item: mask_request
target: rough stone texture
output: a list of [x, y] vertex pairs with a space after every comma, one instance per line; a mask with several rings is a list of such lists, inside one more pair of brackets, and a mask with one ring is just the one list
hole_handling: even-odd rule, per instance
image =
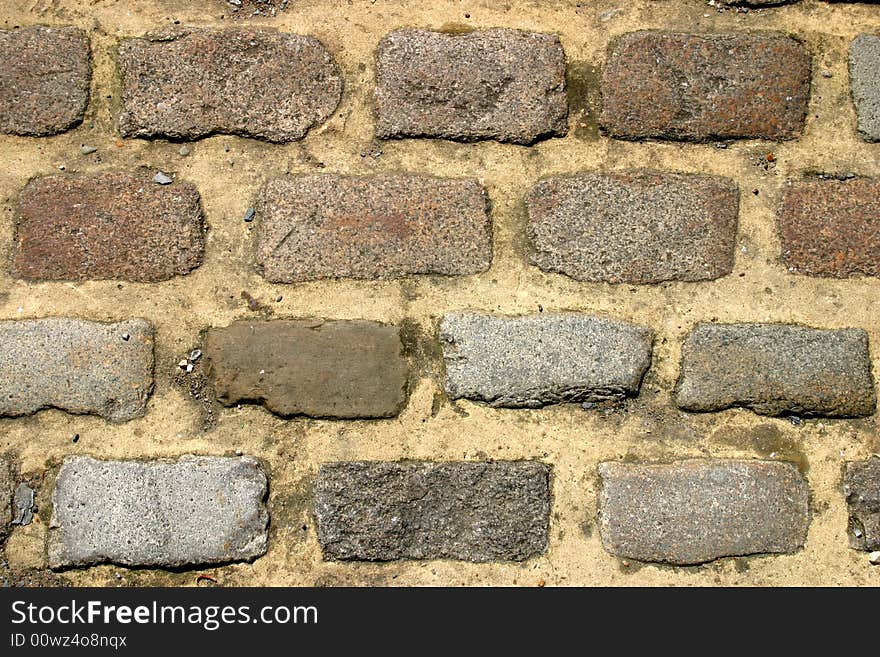
[[450, 398], [465, 398], [485, 402], [498, 407], [533, 407], [565, 402], [593, 402], [637, 395], [643, 375], [651, 364], [652, 332], [647, 328], [623, 322], [573, 313], [546, 314], [522, 317], [507, 317], [476, 313], [463, 312], [446, 314], [440, 325], [440, 337], [446, 369], [445, 389]]
[[202, 263], [204, 248], [204, 224], [198, 192], [190, 183], [177, 183], [165, 186], [152, 183], [147, 175], [113, 172], [78, 176], [58, 175], [31, 180], [20, 195], [17, 216], [17, 233], [12, 267], [15, 277], [37, 280], [59, 280], [114, 279], [144, 282], [156, 282], [187, 273]]
[[811, 66], [809, 54], [798, 41], [775, 33], [701, 35], [644, 31], [624, 35], [611, 43], [602, 81], [603, 107], [600, 123], [611, 136], [627, 139], [655, 138], [692, 141], [735, 138], [792, 139], [802, 133], [809, 98]]
[[46, 318], [48, 319], [0, 321], [0, 416], [21, 416], [52, 407], [79, 414], [95, 414], [113, 422], [121, 422], [142, 416], [153, 387], [153, 350], [154, 334], [152, 326], [144, 320], [136, 319], [107, 324], [70, 318]]
[[782, 247], [782, 259], [790, 271], [808, 275], [844, 278], [861, 275], [880, 276], [880, 179], [829, 180], [790, 182], [785, 187], [778, 217]]
[[489, 269], [492, 257], [492, 228], [485, 191], [475, 179], [456, 180], [417, 176], [354, 177], [333, 175], [308, 175], [270, 181], [262, 190], [257, 205], [260, 219], [257, 247], [257, 265], [269, 281], [286, 283], [324, 278], [345, 277], [368, 279], [394, 278], [410, 274], [436, 274], [455, 275], [474, 274]]
[[398, 328], [368, 321], [333, 321], [300, 319], [260, 322], [238, 321], [225, 328], [213, 328], [208, 331], [205, 349], [211, 376], [219, 402], [228, 405], [244, 402], [259, 402], [273, 412], [283, 416], [306, 415], [314, 417], [350, 418], [392, 417], [397, 415], [405, 404], [408, 372]]
[[67, 458], [60, 469], [53, 493], [53, 511], [48, 543], [49, 564], [52, 569], [109, 562], [122, 565], [175, 567], [199, 564], [252, 560], [266, 552], [268, 515], [264, 501], [267, 493], [267, 478], [257, 461], [251, 457], [231, 458], [187, 455], [176, 461], [102, 461], [80, 456]]
[[88, 104], [91, 73], [89, 42], [83, 30], [72, 27], [50, 27], [35, 26], [10, 31], [0, 30], [0, 99], [0, 133], [28, 136], [47, 136], [63, 132], [81, 122]]
[[464, 141], [488, 139], [524, 144], [529, 144], [543, 137], [564, 135], [567, 130], [567, 102], [565, 88], [565, 54], [557, 36], [506, 29], [496, 29], [459, 34], [452, 34], [412, 29], [392, 31], [381, 40], [377, 52], [377, 110], [376, 133], [379, 138], [433, 137]]
[[550, 511], [549, 467], [539, 462], [344, 462], [321, 465], [315, 487], [315, 514], [318, 524], [318, 536], [325, 559], [382, 561], [406, 559], [454, 559], [475, 562], [500, 561], [522, 561], [544, 553], [547, 549]]
[[690, 411], [715, 411], [733, 407], [745, 407], [764, 415], [779, 415], [788, 413], [805, 416], [852, 417], [872, 415], [875, 408], [875, 398], [866, 331], [856, 328], [825, 330], [778, 324], [719, 324], [699, 323], [687, 337], [683, 345], [680, 377], [676, 389], [678, 407]]
[[726, 556], [792, 552], [803, 546], [809, 524], [809, 489], [806, 481], [793, 464], [775, 461], [762, 461], [693, 459], [662, 465], [631, 464], [615, 462], [600, 463], [598, 468], [602, 483], [599, 499], [599, 525], [602, 542], [607, 551], [624, 558], [682, 565], [702, 563]]
[[869, 551], [880, 550], [880, 456], [863, 461], [846, 462], [844, 474], [844, 492], [848, 506], [849, 518], [848, 536], [850, 546], [855, 549]]
[[855, 38], [851, 44], [849, 58], [850, 84], [858, 118], [858, 128], [863, 138], [869, 141], [880, 141], [880, 36], [862, 34]]
[[532, 262], [545, 271], [560, 272], [578, 280], [641, 284], [670, 280], [691, 281], [714, 279], [730, 273], [733, 269], [738, 207], [738, 189], [731, 180], [716, 177], [640, 172], [636, 173], [586, 174], [550, 177], [539, 182], [528, 197], [529, 235], [535, 250], [531, 256]]
[[0, 547], [10, 532], [10, 524], [14, 518], [13, 513], [13, 502], [14, 490], [16, 482], [16, 469], [13, 459], [8, 455], [0, 455]]
[[325, 121], [336, 109], [342, 94], [342, 77], [330, 54], [315, 37], [248, 29], [200, 30], [171, 32], [123, 41], [119, 49], [119, 64], [123, 78], [124, 111], [120, 119], [120, 129], [123, 135], [133, 137], [168, 137], [178, 139], [197, 139], [214, 133], [233, 134], [279, 142], [301, 139], [310, 128]]

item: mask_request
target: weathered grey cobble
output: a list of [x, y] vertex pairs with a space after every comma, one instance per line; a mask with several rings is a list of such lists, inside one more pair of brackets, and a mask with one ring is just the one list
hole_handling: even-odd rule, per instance
[[683, 565], [701, 563], [722, 557], [767, 553], [793, 552], [804, 544], [809, 523], [809, 489], [806, 481], [793, 464], [786, 462], [694, 459], [663, 465], [609, 462], [598, 465], [602, 483], [599, 502], [599, 523], [603, 545], [610, 552], [621, 557]]
[[322, 465], [315, 486], [315, 513], [318, 523], [318, 535], [325, 559], [383, 561], [405, 559], [455, 559], [475, 562], [498, 561], [521, 561], [544, 553], [548, 543], [550, 503], [549, 466], [536, 462], [461, 462], [439, 463], [409, 462], [341, 462]]
[[476, 313], [448, 313], [440, 324], [440, 337], [446, 369], [445, 391], [452, 398], [466, 398], [503, 407], [534, 407], [565, 402], [594, 402], [637, 395], [643, 375], [651, 363], [652, 332], [647, 328], [623, 322], [573, 313], [551, 313], [522, 317], [507, 317]]
[[28, 415], [45, 408], [55, 408], [74, 413], [99, 415], [115, 423], [143, 416], [153, 385], [153, 354], [154, 330], [146, 320], [136, 319], [109, 324], [70, 318], [46, 318], [48, 319], [0, 321], [0, 416]]
[[880, 141], [880, 36], [876, 35], [862, 34], [855, 38], [850, 46], [849, 61], [850, 80], [853, 98], [858, 116], [858, 130], [865, 139], [871, 141]]
[[250, 560], [266, 553], [268, 514], [264, 501], [267, 493], [267, 478], [258, 462], [252, 458], [185, 456], [175, 461], [101, 461], [86, 456], [68, 457], [59, 470], [52, 497], [53, 510], [48, 542], [49, 565], [53, 568], [89, 565], [107, 562], [132, 566], [155, 566], [168, 567]]
[[676, 389], [677, 403], [682, 409], [692, 411], [715, 411], [738, 406], [766, 415], [791, 414], [809, 416], [854, 417], [872, 415], [876, 404], [867, 333], [861, 329], [822, 330], [791, 325], [773, 324], [721, 324], [699, 323], [687, 337], [683, 345], [680, 375]]

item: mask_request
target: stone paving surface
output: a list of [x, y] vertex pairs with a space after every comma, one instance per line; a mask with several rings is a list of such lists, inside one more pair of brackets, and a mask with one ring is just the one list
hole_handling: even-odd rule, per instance
[[876, 380], [880, 367], [880, 166], [876, 97], [880, 4], [824, 1], [481, 2], [470, 0], [282, 3], [54, 0], [0, 3], [0, 246], [0, 584], [53, 586], [734, 585], [880, 586], [878, 508]]

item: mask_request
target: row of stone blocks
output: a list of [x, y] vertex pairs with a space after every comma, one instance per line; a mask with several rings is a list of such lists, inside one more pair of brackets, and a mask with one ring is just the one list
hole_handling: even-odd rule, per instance
[[[458, 462], [327, 462], [320, 468], [313, 489], [313, 511], [324, 559], [373, 561], [447, 559], [477, 562], [520, 561], [542, 555], [548, 550], [552, 497], [552, 468], [537, 461]], [[132, 566], [175, 567], [253, 560], [268, 551], [267, 474], [254, 457], [185, 456], [175, 460], [104, 461], [85, 456], [67, 457], [55, 477], [48, 545], [49, 566], [56, 569], [110, 563]], [[599, 463], [598, 524], [603, 545], [609, 552], [622, 558], [682, 565], [701, 563], [728, 556], [793, 552], [804, 546], [810, 521], [808, 482], [791, 462], [763, 460], [694, 459], [665, 464], [612, 462]], [[863, 550], [880, 550], [880, 457], [845, 464], [843, 489], [848, 503], [850, 547]], [[0, 459], [0, 484], [7, 485], [0, 506], [4, 519], [9, 513], [11, 469]]]
[[[235, 134], [281, 142], [299, 139], [334, 112], [343, 94], [343, 79], [333, 57], [315, 37], [255, 30], [180, 29], [122, 41], [116, 54], [122, 77], [124, 109], [118, 123], [123, 136], [194, 139], [217, 133]], [[802, 133], [810, 96], [812, 58], [801, 42], [779, 33], [688, 34], [645, 31], [622, 35], [610, 43], [602, 80], [603, 109], [599, 122], [610, 136], [626, 139], [650, 138], [697, 141], [739, 138], [791, 139]], [[376, 135], [381, 138], [424, 137], [467, 141], [487, 139], [524, 144], [567, 133], [566, 57], [558, 36], [496, 28], [459, 35], [405, 28], [387, 34], [378, 45], [376, 56]], [[90, 69], [88, 38], [78, 28], [32, 28], [0, 32], [0, 58], [7, 63], [0, 76], [0, 132], [25, 135], [50, 135], [81, 122], [89, 99]], [[878, 110], [880, 37], [863, 34], [851, 44], [851, 85], [863, 138], [880, 140], [880, 114]]]
[[[476, 179], [448, 179], [417, 175], [363, 176], [320, 174], [272, 179], [263, 186], [248, 219], [256, 219], [255, 266], [269, 282], [288, 283], [331, 278], [386, 279], [415, 274], [470, 275], [488, 270], [493, 256], [491, 206], [487, 192]], [[722, 177], [644, 172], [586, 173], [542, 178], [525, 197], [532, 262], [544, 271], [559, 272], [579, 281], [640, 284], [717, 279], [733, 271], [740, 193], [735, 182]], [[81, 175], [62, 174], [32, 179], [19, 196], [12, 270], [15, 276], [31, 280], [118, 280], [157, 282], [190, 272], [204, 261], [206, 224], [198, 191], [191, 183], [158, 184], [140, 173], [107, 172]], [[788, 180], [777, 212], [783, 262], [791, 272], [825, 277], [880, 276], [880, 235], [874, 226], [880, 210], [880, 181], [871, 178], [833, 179]]]
[[[394, 417], [402, 411], [413, 376], [399, 327], [363, 320], [281, 319], [268, 321], [237, 321], [226, 327], [207, 329], [201, 360], [218, 400], [227, 405], [257, 401], [281, 416], [348, 419]], [[652, 358], [653, 331], [637, 324], [575, 313], [544, 313], [532, 316], [510, 317], [468, 312], [447, 313], [438, 326], [445, 368], [445, 392], [449, 398], [474, 400], [497, 407], [532, 408], [561, 403], [579, 403], [587, 408], [637, 395]], [[856, 328], [827, 330], [780, 324], [727, 324], [699, 323], [684, 340], [675, 400], [681, 410], [703, 412], [743, 406], [761, 414], [838, 417], [867, 417], [875, 412], [876, 398], [866, 331]], [[154, 383], [154, 329], [142, 318], [107, 324], [70, 318], [0, 321], [0, 415], [16, 417], [47, 408], [99, 415], [116, 423], [144, 415]]]

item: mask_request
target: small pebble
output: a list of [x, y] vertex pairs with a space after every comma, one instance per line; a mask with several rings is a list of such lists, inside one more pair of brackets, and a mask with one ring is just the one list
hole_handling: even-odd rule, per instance
[[191, 363], [188, 363], [185, 368], [186, 373], [190, 373], [193, 371], [194, 367], [195, 366]]
[[94, 153], [97, 151], [97, 148], [93, 146], [83, 145], [81, 147], [81, 154], [86, 155]]
[[173, 179], [159, 170], [153, 178], [153, 182], [161, 185], [165, 185], [173, 183]]
[[15, 490], [13, 503], [15, 512], [15, 516], [11, 523], [13, 525], [25, 526], [30, 524], [33, 519], [35, 496], [35, 491], [26, 483], [22, 481]]
[[185, 369], [189, 363], [188, 362], [188, 361], [184, 359], [179, 362], [178, 365], [181, 369]]
[[77, 433], [75, 433], [72, 437], [72, 441], [73, 443], [77, 443], [79, 441], [80, 437], [81, 436]]
[[179, 149], [179, 153], [181, 156], [185, 156], [189, 155], [191, 151], [188, 147], [184, 145]]
[[283, 299], [283, 297], [284, 296], [280, 295], [276, 297], [276, 302], [280, 303]]
[[123, 333], [121, 337], [122, 337], [123, 341], [128, 341], [130, 338], [130, 334], [126, 333]]
[[869, 554], [869, 562], [873, 565], [880, 565], [880, 551], [874, 551]]
[[249, 208], [248, 209], [244, 217], [244, 222], [251, 223], [254, 219], [255, 214], [255, 210], [253, 207]]
[[190, 352], [189, 359], [191, 361], [196, 361], [201, 357], [202, 353], [201, 349], [196, 349]]
[[833, 76], [832, 75], [831, 71], [825, 70], [826, 71], [822, 71], [821, 75], [825, 78], [830, 78]]

